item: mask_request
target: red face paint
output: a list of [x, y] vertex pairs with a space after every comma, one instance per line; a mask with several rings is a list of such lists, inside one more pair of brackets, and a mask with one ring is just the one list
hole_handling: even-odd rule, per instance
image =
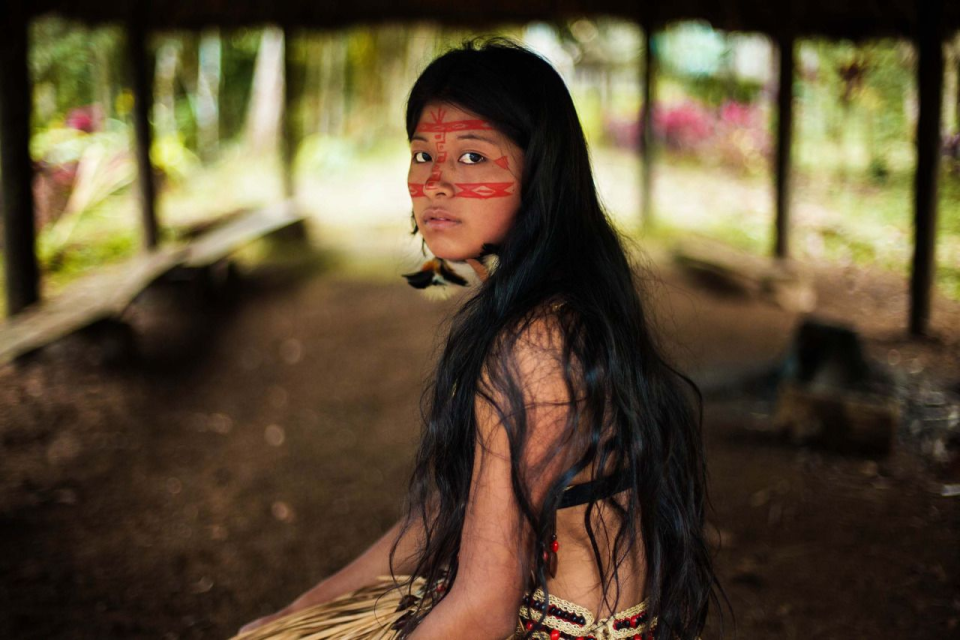
[[[483, 199], [501, 197], [513, 195], [508, 189], [516, 184], [512, 182], [503, 183], [495, 182], [488, 182], [484, 183], [455, 183], [457, 191], [450, 197]], [[411, 198], [426, 197], [428, 189], [435, 188], [440, 179], [438, 174], [431, 188], [431, 182], [423, 183], [407, 183]]]
[[445, 122], [442, 121], [447, 112], [441, 109], [439, 111], [431, 112], [434, 122], [419, 126], [416, 132], [428, 132], [445, 133], [457, 131], [474, 130], [491, 130], [494, 128], [488, 123], [479, 119], [473, 119]]
[[411, 141], [412, 156], [408, 177], [408, 189], [412, 200], [414, 217], [426, 243], [435, 256], [451, 260], [461, 260], [478, 256], [485, 244], [500, 244], [510, 229], [520, 205], [519, 177], [522, 172], [523, 152], [506, 135], [478, 116], [455, 105], [434, 102], [425, 106]]
[[[442, 177], [442, 166], [448, 158], [446, 133], [476, 130], [496, 130], [490, 124], [480, 119], [469, 119], [444, 122], [447, 111], [440, 108], [429, 113], [431, 121], [417, 126], [416, 133], [422, 134], [431, 134], [428, 138], [432, 139], [437, 149], [434, 167], [425, 183], [407, 183], [411, 198], [425, 197], [428, 191], [436, 190]], [[511, 182], [480, 182], [476, 183], [456, 183], [457, 191], [450, 196], [481, 199], [501, 197], [512, 195], [507, 189], [515, 184]], [[494, 164], [509, 171], [509, 159], [505, 155], [493, 160]]]
[[447, 128], [451, 123], [447, 123], [445, 128], [443, 121], [446, 112], [442, 109], [439, 109], [435, 112], [431, 112], [431, 116], [434, 121], [433, 126], [421, 127], [424, 129], [423, 133], [427, 133], [432, 132], [437, 149], [437, 157], [432, 171], [427, 181], [423, 186], [424, 190], [436, 189], [442, 175], [442, 164], [446, 162], [447, 156], [445, 149]]
[[411, 198], [426, 197], [424, 190], [424, 184], [412, 183], [408, 183], [408, 187], [410, 194]]
[[456, 187], [460, 190], [456, 193], [456, 197], [465, 198], [472, 198], [483, 199], [508, 196], [512, 194], [507, 190], [516, 183], [509, 182], [499, 183], [490, 182], [488, 183], [456, 183]]

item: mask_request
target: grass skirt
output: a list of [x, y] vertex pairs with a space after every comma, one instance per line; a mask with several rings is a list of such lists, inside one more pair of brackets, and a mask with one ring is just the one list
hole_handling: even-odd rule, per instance
[[231, 640], [325, 640], [342, 639], [371, 640], [388, 640], [396, 637], [397, 631], [393, 627], [416, 607], [416, 603], [426, 595], [429, 601], [430, 595], [425, 593], [426, 580], [418, 576], [408, 588], [405, 581], [409, 577], [397, 575], [398, 587], [390, 576], [380, 576], [375, 582], [327, 602], [305, 608], [245, 633], [234, 636]]
[[[280, 618], [246, 633], [234, 636], [231, 640], [393, 640], [397, 635], [400, 624], [416, 609], [418, 602], [424, 599], [423, 610], [427, 611], [433, 606], [437, 592], [446, 586], [442, 579], [429, 590], [424, 578], [418, 577], [408, 586], [408, 576], [397, 575], [398, 586], [390, 576], [381, 576], [373, 583], [330, 601], [309, 607]], [[639, 637], [643, 640], [653, 640], [657, 619], [647, 620], [646, 601], [597, 621], [588, 609], [551, 595], [549, 606], [538, 588], [534, 593], [526, 593], [519, 611], [516, 632], [504, 640], [520, 639], [530, 629], [534, 640], [550, 640], [553, 629], [559, 631], [561, 638], [586, 638], [594, 640], [610, 640]], [[543, 609], [548, 608], [548, 615], [541, 621]]]

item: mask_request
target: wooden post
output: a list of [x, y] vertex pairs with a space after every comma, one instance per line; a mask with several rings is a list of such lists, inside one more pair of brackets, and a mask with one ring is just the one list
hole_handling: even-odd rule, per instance
[[775, 224], [774, 255], [778, 258], [789, 257], [791, 176], [791, 155], [793, 131], [793, 100], [794, 54], [795, 40], [791, 33], [783, 33], [778, 37], [779, 53], [779, 78], [777, 108], [777, 140], [775, 174]]
[[283, 176], [284, 194], [287, 199], [293, 198], [295, 194], [294, 162], [297, 145], [297, 125], [295, 115], [295, 110], [297, 103], [297, 78], [295, 78], [295, 62], [293, 56], [293, 29], [284, 26], [283, 35], [283, 42], [284, 50], [283, 67], [284, 79], [283, 104], [281, 115], [280, 147]]
[[955, 88], [956, 92], [955, 99], [955, 133], [960, 135], [960, 31], [956, 38], [957, 45], [956, 66], [956, 83]]
[[921, 336], [928, 331], [932, 290], [934, 286], [938, 180], [941, 138], [940, 133], [943, 92], [944, 61], [940, 19], [942, 6], [940, 0], [918, 3], [918, 25], [917, 42], [918, 52], [917, 83], [919, 90], [919, 113], [915, 140], [917, 161], [914, 184], [914, 249], [910, 287], [910, 305], [909, 330], [912, 335]]
[[153, 103], [153, 60], [148, 51], [147, 32], [142, 17], [134, 16], [127, 25], [128, 47], [134, 96], [134, 108], [133, 113], [135, 137], [135, 153], [137, 161], [139, 198], [140, 204], [144, 246], [150, 250], [158, 245], [158, 226], [156, 212], [156, 191], [152, 164], [150, 158], [152, 135], [149, 116]]
[[640, 132], [641, 130], [640, 145], [642, 167], [641, 184], [641, 220], [643, 231], [649, 231], [654, 225], [653, 199], [653, 166], [655, 157], [654, 126], [654, 107], [656, 96], [655, 88], [657, 60], [652, 44], [654, 29], [654, 20], [648, 16], [643, 22], [644, 41], [643, 80], [643, 108], [641, 112]]
[[0, 177], [0, 206], [2, 210], [4, 267], [6, 276], [6, 312], [11, 317], [39, 299], [39, 271], [35, 248], [35, 222], [32, 183], [33, 172], [29, 149], [30, 138], [31, 90], [27, 58], [28, 40], [28, 21], [22, 4], [19, 0], [8, 1], [5, 7], [0, 7], [0, 20], [5, 26], [4, 37], [0, 39]]

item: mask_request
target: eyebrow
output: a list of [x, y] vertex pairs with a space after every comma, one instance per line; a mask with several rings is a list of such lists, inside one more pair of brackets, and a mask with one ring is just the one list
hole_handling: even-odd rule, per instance
[[470, 133], [466, 133], [457, 136], [457, 139], [462, 140], [466, 139], [473, 140], [477, 140], [490, 143], [491, 144], [495, 144], [495, 141], [488, 137], [476, 134]]

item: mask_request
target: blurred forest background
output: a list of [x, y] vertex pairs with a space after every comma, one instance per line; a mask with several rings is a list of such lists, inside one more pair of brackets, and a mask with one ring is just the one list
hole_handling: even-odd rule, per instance
[[[514, 26], [480, 33], [422, 24], [365, 26], [331, 32], [294, 32], [290, 38], [295, 64], [289, 80], [298, 84], [293, 122], [300, 141], [294, 172], [299, 204], [310, 214], [324, 245], [374, 247], [397, 248], [408, 237], [410, 204], [405, 183], [408, 154], [403, 124], [404, 99], [418, 73], [437, 53], [467, 37], [495, 33], [516, 38], [546, 56], [563, 74], [574, 96], [591, 147], [601, 193], [610, 212], [626, 233], [651, 242], [691, 233], [707, 235], [759, 254], [770, 254], [773, 228], [772, 161], [777, 60], [774, 46], [765, 36], [721, 32], [699, 23], [675, 23], [653, 37], [660, 64], [654, 119], [658, 149], [654, 206], [657, 226], [640, 238], [638, 134], [643, 34], [635, 23], [581, 19], [567, 23]], [[801, 260], [877, 265], [907, 275], [911, 256], [913, 145], [917, 107], [914, 47], [905, 40], [880, 40], [858, 43], [804, 39], [798, 42], [793, 252]], [[44, 295], [49, 296], [86, 270], [134, 254], [140, 247], [131, 124], [132, 94], [126, 70], [124, 32], [118, 27], [91, 27], [47, 17], [32, 24], [30, 58], [35, 103], [32, 140]], [[284, 194], [277, 133], [283, 92], [283, 31], [270, 27], [246, 30], [154, 33], [148, 45], [155, 56], [154, 161], [160, 184], [159, 217], [165, 239], [175, 239], [191, 227], [229, 211], [276, 201]], [[947, 42], [936, 285], [949, 297], [960, 300], [960, 33]]]

